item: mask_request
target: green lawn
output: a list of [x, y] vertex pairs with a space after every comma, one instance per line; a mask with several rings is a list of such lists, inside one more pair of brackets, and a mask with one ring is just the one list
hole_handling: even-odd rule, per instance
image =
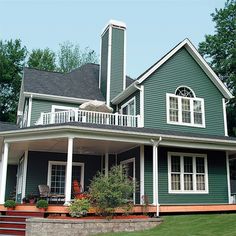
[[168, 216], [164, 216], [161, 218], [165, 221], [159, 226], [150, 230], [134, 232], [130, 233], [124, 232], [126, 233], [115, 233], [101, 234], [107, 236], [138, 236], [171, 236], [236, 236], [236, 214], [212, 214], [210, 215], [190, 215]]

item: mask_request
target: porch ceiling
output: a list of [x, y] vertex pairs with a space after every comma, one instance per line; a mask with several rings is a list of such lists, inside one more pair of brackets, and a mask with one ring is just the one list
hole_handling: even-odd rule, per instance
[[[59, 139], [49, 139], [34, 141], [28, 141], [12, 143], [10, 146], [9, 155], [9, 159], [8, 164], [17, 164], [19, 159], [24, 153], [26, 150], [35, 151], [50, 152], [54, 152], [67, 153], [67, 138], [61, 138]], [[74, 138], [73, 154], [101, 155], [105, 154], [107, 152], [111, 154], [119, 153], [125, 151], [129, 149], [137, 146], [138, 144], [124, 142], [108, 141], [104, 141], [98, 140], [80, 139]]]

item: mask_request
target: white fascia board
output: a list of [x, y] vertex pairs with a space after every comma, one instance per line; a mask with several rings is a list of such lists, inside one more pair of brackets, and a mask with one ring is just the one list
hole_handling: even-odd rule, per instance
[[102, 36], [106, 31], [109, 27], [110, 25], [116, 27], [118, 27], [126, 29], [126, 24], [124, 22], [116, 20], [112, 20], [113, 19], [109, 20], [109, 21], [102, 30], [101, 35]]
[[13, 142], [29, 140], [36, 140], [50, 138], [60, 138], [67, 137], [72, 134], [74, 137], [87, 138], [101, 140], [119, 141], [144, 144], [151, 145], [151, 139], [155, 140], [162, 137], [161, 145], [166, 146], [173, 146], [186, 147], [199, 148], [221, 150], [229, 150], [236, 151], [236, 140], [231, 140], [203, 138], [195, 137], [177, 136], [162, 134], [153, 134], [142, 132], [129, 131], [125, 131], [110, 129], [101, 129], [93, 128], [65, 125], [58, 127], [47, 127], [31, 128], [20, 130], [8, 131], [0, 132], [0, 136], [5, 136], [5, 141], [9, 142]]
[[[90, 99], [85, 99], [79, 98], [69, 97], [54, 95], [43, 94], [37, 93], [28, 92], [24, 92], [24, 96], [27, 97], [39, 98], [40, 99], [54, 101], [62, 102], [75, 103], [80, 103], [78, 104], [90, 101], [94, 101]], [[103, 100], [102, 102], [104, 102]]]
[[123, 91], [116, 96], [116, 97], [111, 100], [111, 103], [115, 105], [120, 103], [126, 98], [137, 90], [137, 87], [135, 87], [135, 83], [137, 82], [134, 82]]

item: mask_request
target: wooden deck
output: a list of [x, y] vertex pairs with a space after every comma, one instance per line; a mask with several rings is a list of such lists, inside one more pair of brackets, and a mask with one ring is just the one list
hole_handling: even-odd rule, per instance
[[[236, 212], [236, 204], [214, 204], [208, 205], [210, 204], [206, 205], [161, 205], [160, 208], [160, 214], [181, 213], [195, 213], [200, 212], [204, 213], [211, 212]], [[132, 210], [132, 212], [137, 214], [148, 213], [155, 213], [156, 211], [156, 206], [150, 205], [145, 208], [144, 206], [139, 205], [135, 205]], [[68, 207], [60, 205], [49, 205], [48, 210], [47, 208], [46, 213], [52, 214], [53, 213], [64, 214], [68, 213]], [[39, 210], [35, 205], [25, 204], [21, 204], [16, 206], [15, 210], [18, 211], [26, 211], [39, 212]], [[0, 212], [7, 211], [7, 209], [2, 205], [0, 205]], [[116, 213], [122, 213], [125, 211], [121, 209], [116, 209]], [[91, 209], [88, 213], [93, 214], [95, 213], [95, 209]]]

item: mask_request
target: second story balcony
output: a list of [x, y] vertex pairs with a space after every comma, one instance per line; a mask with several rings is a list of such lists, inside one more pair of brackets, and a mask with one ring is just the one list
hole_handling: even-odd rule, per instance
[[66, 111], [62, 111], [45, 113], [41, 113], [41, 114], [35, 125], [43, 125], [56, 124], [73, 122], [88, 123], [104, 125], [111, 125], [127, 127], [141, 127], [140, 124], [141, 124], [140, 119], [140, 115], [127, 115], [116, 113], [108, 113], [91, 111], [79, 110], [68, 110]]

